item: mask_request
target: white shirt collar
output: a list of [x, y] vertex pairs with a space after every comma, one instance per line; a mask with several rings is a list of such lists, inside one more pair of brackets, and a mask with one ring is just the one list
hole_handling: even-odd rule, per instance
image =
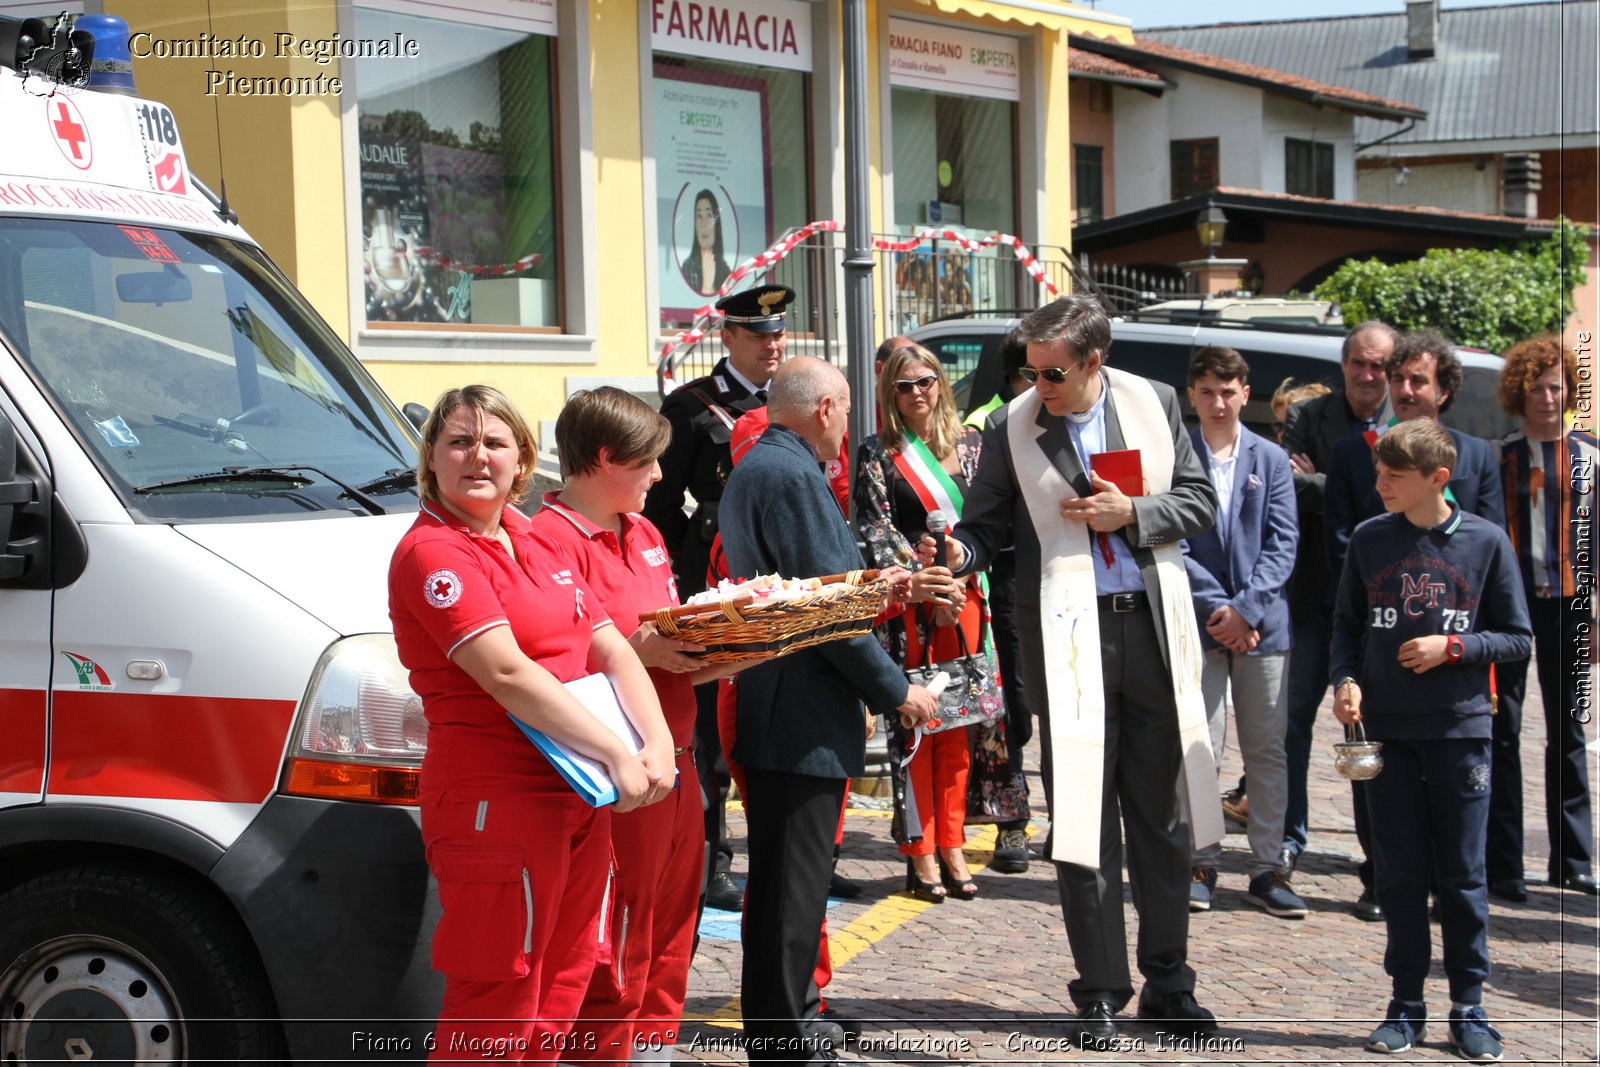
[[765, 387], [757, 385], [738, 371], [729, 359], [725, 365], [725, 369], [730, 376], [741, 385], [752, 395]]

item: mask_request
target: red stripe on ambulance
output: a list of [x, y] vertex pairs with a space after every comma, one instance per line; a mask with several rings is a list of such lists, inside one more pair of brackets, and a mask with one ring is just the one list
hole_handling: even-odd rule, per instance
[[0, 689], [0, 738], [6, 739], [0, 747], [0, 793], [40, 793], [42, 786], [47, 721], [45, 692], [35, 689]]
[[54, 695], [49, 795], [120, 796], [259, 804], [275, 789], [296, 706], [293, 700], [205, 697], [57, 690]]

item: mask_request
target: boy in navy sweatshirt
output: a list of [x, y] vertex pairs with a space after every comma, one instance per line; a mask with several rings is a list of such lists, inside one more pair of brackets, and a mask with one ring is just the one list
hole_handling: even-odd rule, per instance
[[1504, 531], [1444, 498], [1456, 454], [1451, 436], [1433, 420], [1415, 419], [1393, 426], [1373, 446], [1378, 491], [1388, 513], [1359, 524], [1352, 536], [1336, 599], [1330, 675], [1335, 688], [1335, 715], [1341, 723], [1362, 722], [1369, 740], [1383, 741], [1383, 771], [1368, 782], [1378, 900], [1388, 923], [1385, 968], [1394, 986], [1385, 1021], [1368, 1037], [1368, 1049], [1403, 1053], [1421, 1038], [1427, 1017], [1422, 993], [1431, 958], [1428, 906], [1430, 865], [1436, 877], [1444, 966], [1450, 990], [1449, 1039], [1463, 1057], [1476, 1062], [1498, 1062], [1503, 1049], [1480, 1004], [1488, 970], [1485, 844], [1490, 780], [1491, 706], [1489, 664], [1527, 658], [1531, 647], [1531, 629], [1516, 559]]

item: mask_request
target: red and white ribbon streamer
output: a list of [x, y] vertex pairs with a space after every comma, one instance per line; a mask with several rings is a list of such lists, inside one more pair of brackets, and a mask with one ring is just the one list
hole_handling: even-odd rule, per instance
[[432, 261], [440, 269], [452, 269], [464, 272], [477, 277], [496, 277], [519, 273], [536, 267], [542, 259], [541, 253], [532, 253], [511, 263], [505, 264], [472, 266], [459, 263], [448, 256], [437, 252], [428, 246], [419, 246], [416, 251], [417, 257]]
[[[657, 364], [664, 369], [661, 376], [664, 391], [671, 392], [676, 384], [668, 358], [677, 348], [692, 346], [704, 338], [721, 315], [715, 308], [715, 300], [725, 296], [752, 272], [763, 271], [781, 261], [806, 239], [819, 232], [835, 232], [843, 229], [843, 224], [835, 220], [818, 220], [788, 233], [769, 249], [739, 264], [718, 289], [715, 299], [694, 311], [691, 326], [664, 344]], [[924, 228], [903, 242], [876, 237], [872, 243], [873, 250], [900, 253], [912, 251], [924, 244], [940, 241], [955, 243], [969, 253], [1000, 245], [1008, 246], [1033, 279], [1044, 286], [1052, 298], [1060, 295], [1059, 287], [1052, 282], [1029, 248], [1015, 235], [993, 233], [980, 241], [948, 229]]]

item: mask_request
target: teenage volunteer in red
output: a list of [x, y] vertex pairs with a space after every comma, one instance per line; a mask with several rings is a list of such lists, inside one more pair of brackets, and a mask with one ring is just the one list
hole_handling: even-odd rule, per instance
[[[419, 472], [421, 512], [396, 549], [389, 572], [390, 611], [401, 661], [424, 705], [430, 733], [420, 781], [422, 831], [443, 912], [433, 940], [433, 965], [447, 980], [432, 1057], [449, 1060], [492, 1048], [524, 1060], [553, 1060], [572, 1051], [571, 1026], [598, 955], [611, 951], [601, 911], [609, 894], [611, 810], [590, 808], [510, 722], [507, 711], [606, 765], [619, 790], [619, 812], [663, 799], [672, 788], [672, 743], [647, 673], [578, 575], [529, 533], [529, 520], [511, 505], [531, 482], [535, 452], [527, 424], [505, 396], [491, 387], [475, 385], [445, 392], [424, 424]], [[589, 673], [605, 673], [646, 746], [633, 757], [560, 684]]]
[[671, 424], [640, 399], [620, 389], [607, 386], [572, 394], [556, 422], [556, 436], [564, 481], [562, 491], [547, 494], [532, 524], [534, 535], [548, 543], [588, 585], [649, 670], [675, 747], [680, 787], [665, 802], [615, 817], [611, 826], [618, 881], [612, 931], [614, 962], [595, 967], [574, 1033], [582, 1038], [567, 1059], [669, 1060], [680, 1025], [693, 946], [705, 843], [703, 815], [692, 750], [696, 703], [693, 686], [732, 670], [707, 666], [686, 654], [702, 647], [662, 635], [649, 623], [638, 623], [640, 613], [678, 604], [670, 557], [658, 529], [640, 513], [649, 487], [661, 478], [658, 459], [671, 439]]

